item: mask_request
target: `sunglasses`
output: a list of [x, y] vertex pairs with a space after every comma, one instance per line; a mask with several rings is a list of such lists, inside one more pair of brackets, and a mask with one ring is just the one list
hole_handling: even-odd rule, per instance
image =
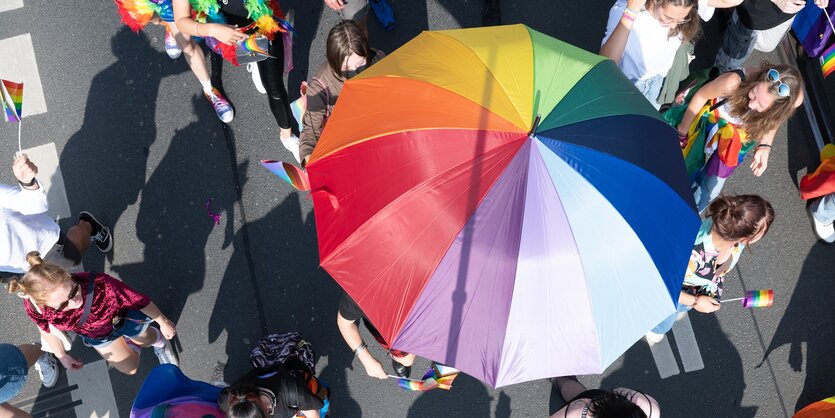
[[689, 17], [679, 20], [671, 18], [664, 13], [663, 8], [659, 4], [655, 4], [655, 11], [659, 21], [665, 25], [671, 25], [675, 24], [677, 26], [685, 24], [691, 21], [691, 18]]
[[790, 87], [786, 84], [779, 80], [781, 77], [779, 72], [775, 69], [769, 69], [767, 73], [767, 80], [772, 83], [779, 83], [777, 87], [777, 92], [780, 97], [789, 97], [790, 93]]
[[69, 293], [67, 299], [59, 305], [56, 309], [56, 310], [61, 311], [65, 309], [69, 304], [76, 296], [79, 293], [80, 285], [76, 283]]

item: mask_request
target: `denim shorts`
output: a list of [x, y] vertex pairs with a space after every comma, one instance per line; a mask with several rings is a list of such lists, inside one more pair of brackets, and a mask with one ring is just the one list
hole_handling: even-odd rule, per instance
[[9, 401], [19, 394], [25, 384], [28, 373], [28, 365], [25, 357], [20, 349], [16, 345], [2, 343], [0, 346], [0, 403], [4, 403]]
[[122, 324], [109, 335], [100, 339], [96, 339], [79, 335], [85, 345], [95, 348], [103, 348], [108, 346], [113, 342], [122, 337], [135, 337], [141, 335], [148, 327], [152, 321], [149, 317], [140, 311], [132, 310], [128, 310]]

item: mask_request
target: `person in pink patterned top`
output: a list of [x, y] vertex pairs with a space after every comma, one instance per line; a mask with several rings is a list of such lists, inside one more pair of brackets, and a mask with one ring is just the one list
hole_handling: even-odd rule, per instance
[[[177, 359], [169, 341], [176, 333], [175, 326], [147, 296], [129, 287], [114, 277], [101, 273], [86, 273], [70, 274], [57, 265], [43, 262], [38, 252], [33, 251], [26, 256], [31, 268], [22, 278], [9, 280], [8, 292], [24, 298], [24, 306], [27, 314], [38, 327], [41, 335], [57, 358], [69, 371], [83, 368], [83, 362], [67, 353], [59, 338], [53, 334], [54, 330], [76, 333], [85, 344], [96, 349], [108, 363], [121, 372], [130, 375], [136, 374], [139, 363], [139, 352], [141, 347], [152, 347], [160, 362], [177, 364]], [[150, 326], [150, 322], [156, 322], [158, 327]]]

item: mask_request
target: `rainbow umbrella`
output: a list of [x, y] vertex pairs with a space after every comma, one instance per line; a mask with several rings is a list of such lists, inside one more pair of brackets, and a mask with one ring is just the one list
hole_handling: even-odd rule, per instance
[[792, 418], [835, 418], [835, 396], [819, 401], [807, 406], [795, 414]]
[[675, 132], [620, 72], [614, 63], [521, 25], [425, 32], [346, 83], [307, 167], [316, 220], [321, 264], [360, 306], [391, 346], [456, 368], [496, 387], [551, 376], [600, 373], [643, 335], [674, 311], [695, 235], [700, 225]]

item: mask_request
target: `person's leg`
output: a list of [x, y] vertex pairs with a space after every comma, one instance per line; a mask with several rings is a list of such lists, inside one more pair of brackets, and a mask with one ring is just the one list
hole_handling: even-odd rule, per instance
[[568, 402], [576, 397], [581, 393], [587, 390], [585, 386], [577, 380], [576, 376], [566, 376], [562, 377], [556, 377], [549, 379], [558, 389], [564, 401]]
[[814, 229], [818, 237], [826, 243], [831, 243], [835, 242], [835, 225], [832, 224], [835, 219], [835, 192], [824, 196], [812, 202], [809, 208], [814, 224]]
[[134, 375], [138, 369], [140, 359], [138, 353], [129, 348], [124, 338], [118, 338], [108, 345], [96, 347], [95, 348], [106, 361], [112, 366], [121, 372], [127, 375]]
[[23, 354], [26, 359], [27, 367], [31, 368], [37, 361], [40, 356], [44, 354], [39, 345], [31, 344], [22, 344], [17, 346]]
[[156, 356], [161, 364], [179, 364], [179, 360], [170, 342], [164, 338], [159, 328], [145, 324], [137, 334], [131, 335], [125, 337], [140, 347], [152, 347]]
[[288, 94], [284, 85], [283, 74], [284, 76], [284, 50], [283, 43], [280, 37], [276, 37], [274, 41], [270, 42], [269, 50], [269, 54], [276, 58], [268, 58], [257, 63], [262, 81], [267, 93], [270, 108], [280, 129], [280, 134], [281, 138], [289, 138], [292, 134], [290, 121], [292, 116]]
[[188, 64], [193, 73], [203, 86], [204, 92], [207, 90], [206, 83], [208, 83], [210, 91], [211, 88], [209, 72], [203, 52], [194, 40], [188, 35], [179, 31], [175, 24], [169, 24], [168, 28], [181, 48]]
[[0, 418], [31, 418], [31, 415], [19, 409], [12, 406], [7, 403], [2, 403], [0, 406]]
[[756, 38], [756, 32], [744, 26], [739, 19], [737, 13], [734, 11], [723, 36], [721, 47], [717, 53], [714, 64], [721, 72], [727, 72], [741, 67], [750, 55], [755, 44]]
[[391, 356], [393, 360], [402, 365], [407, 367], [411, 367], [415, 361], [416, 355], [414, 354], [407, 354], [404, 356], [397, 356], [398, 353], [392, 353]]
[[651, 330], [651, 333], [659, 335], [663, 335], [670, 331], [677, 320], [678, 316], [681, 312], [688, 312], [691, 308], [690, 306], [678, 304], [677, 311], [669, 316], [665, 319], [658, 325]]
[[69, 241], [75, 246], [79, 253], [83, 255], [90, 246], [92, 233], [92, 225], [88, 222], [80, 220], [77, 225], [72, 226], [67, 232], [66, 235]]
[[696, 186], [694, 190], [694, 196], [697, 206], [697, 211], [701, 214], [716, 197], [720, 194], [726, 179], [715, 175], [706, 174], [702, 174], [697, 180]]

